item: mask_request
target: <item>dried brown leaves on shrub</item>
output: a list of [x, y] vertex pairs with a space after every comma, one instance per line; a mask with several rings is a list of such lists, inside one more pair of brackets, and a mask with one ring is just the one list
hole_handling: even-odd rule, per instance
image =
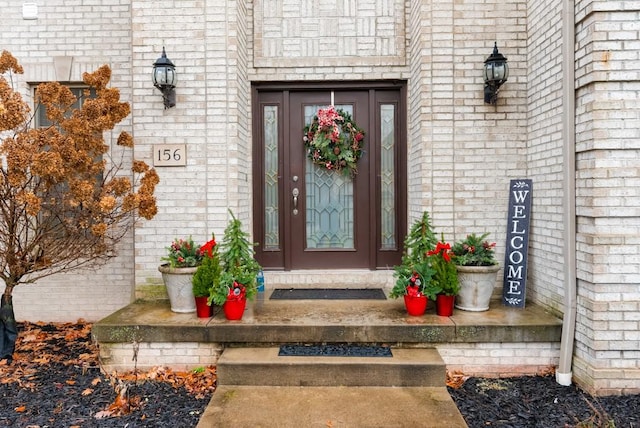
[[119, 89], [108, 86], [112, 71], [106, 65], [91, 73], [83, 73], [83, 80], [96, 96], [90, 96], [86, 90], [79, 108], [77, 98], [68, 87], [57, 82], [46, 82], [37, 86], [35, 93], [36, 109], [44, 109], [49, 124], [33, 127], [35, 114], [16, 89], [27, 83], [18, 76], [24, 72], [10, 52], [3, 51], [0, 55], [0, 158], [0, 227], [0, 276], [10, 297], [15, 286], [22, 282], [33, 282], [42, 277], [108, 260], [114, 254], [118, 241], [134, 226], [136, 218], [152, 219], [157, 211], [154, 190], [159, 181], [156, 171], [143, 162], [133, 159], [133, 139], [129, 133], [116, 127], [130, 114], [130, 103], [121, 101]]

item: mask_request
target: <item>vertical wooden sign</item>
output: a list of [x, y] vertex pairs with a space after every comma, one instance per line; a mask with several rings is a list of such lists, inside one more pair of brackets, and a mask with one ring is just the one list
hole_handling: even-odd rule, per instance
[[524, 308], [526, 295], [527, 260], [528, 250], [532, 192], [532, 180], [528, 179], [510, 180], [509, 192], [508, 219], [504, 268], [503, 289], [503, 304], [507, 306]]

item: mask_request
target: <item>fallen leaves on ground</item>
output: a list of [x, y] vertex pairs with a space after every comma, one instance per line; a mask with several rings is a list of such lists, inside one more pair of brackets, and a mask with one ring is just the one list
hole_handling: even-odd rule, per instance
[[447, 371], [446, 376], [446, 385], [452, 388], [460, 388], [469, 377], [458, 371]]
[[215, 390], [216, 380], [214, 365], [200, 368], [188, 372], [182, 371], [174, 371], [169, 368], [163, 367], [155, 367], [145, 372], [131, 372], [115, 375], [119, 379], [134, 382], [148, 380], [165, 382], [176, 388], [182, 387], [197, 398], [201, 398]]
[[[162, 382], [176, 389], [182, 388], [196, 398], [201, 399], [211, 395], [216, 387], [215, 367], [201, 367], [196, 370], [185, 372], [172, 370], [168, 368], [158, 367], [145, 371], [138, 370], [124, 373], [100, 373], [98, 345], [91, 338], [91, 324], [83, 320], [79, 320], [75, 323], [19, 323], [19, 332], [13, 362], [8, 365], [6, 360], [0, 361], [0, 384], [17, 384], [20, 388], [35, 391], [39, 388], [39, 373], [55, 365], [79, 367], [81, 373], [95, 372], [96, 376], [91, 382], [92, 388], [85, 384], [78, 393], [84, 397], [90, 397], [94, 392], [94, 388], [104, 381], [111, 383], [114, 397], [112, 402], [101, 411], [96, 412], [94, 418], [102, 418], [126, 415], [138, 409], [144, 404], [139, 396], [131, 392], [135, 386], [147, 382]], [[75, 387], [77, 381], [71, 374], [69, 378], [53, 385], [62, 391], [64, 387]], [[28, 410], [26, 405], [20, 405], [13, 410], [18, 413], [23, 413]]]

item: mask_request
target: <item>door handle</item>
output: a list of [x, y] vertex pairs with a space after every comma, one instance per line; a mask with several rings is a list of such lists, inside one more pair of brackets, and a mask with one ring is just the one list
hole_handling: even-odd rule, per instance
[[298, 213], [297, 205], [298, 203], [299, 189], [297, 188], [293, 188], [292, 192], [293, 200], [293, 215], [297, 215]]

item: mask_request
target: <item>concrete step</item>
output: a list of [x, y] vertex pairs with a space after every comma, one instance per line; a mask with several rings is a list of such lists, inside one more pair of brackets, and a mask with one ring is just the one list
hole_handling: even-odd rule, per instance
[[[531, 302], [523, 309], [505, 308], [499, 300], [493, 300], [489, 311], [477, 313], [455, 309], [451, 317], [438, 317], [431, 302], [425, 315], [418, 317], [408, 316], [401, 299], [384, 301], [367, 300], [343, 301], [311, 300], [301, 301], [267, 300], [250, 304], [241, 321], [227, 321], [218, 307], [213, 318], [201, 319], [192, 314], [170, 312], [169, 301], [137, 301], [94, 324], [91, 333], [100, 346], [101, 362], [107, 372], [166, 366], [185, 371], [203, 365], [216, 364], [220, 349], [230, 347], [273, 347], [283, 343], [384, 343], [396, 348], [436, 348], [440, 350], [446, 363], [454, 368], [470, 364], [464, 350], [478, 347], [480, 354], [495, 353], [496, 357], [491, 360], [492, 367], [504, 366], [504, 372], [511, 372], [514, 366], [523, 365], [535, 371], [541, 364], [551, 365], [561, 337], [562, 320]], [[522, 353], [533, 346], [543, 347], [548, 362], [542, 362]], [[515, 359], [501, 350], [502, 342], [508, 346], [521, 346], [518, 351], [523, 358]], [[484, 371], [486, 360], [479, 361], [470, 368]], [[134, 355], [132, 343], [140, 344], [139, 352]]]
[[219, 385], [258, 385], [281, 386], [360, 386], [415, 387], [442, 387], [445, 382], [446, 373], [445, 364], [436, 349], [392, 349], [393, 357], [278, 356], [279, 347], [261, 348], [240, 348], [226, 347], [217, 363], [217, 377]]
[[245, 428], [273, 427], [284, 428], [315, 427], [350, 428], [356, 427], [363, 428], [383, 427], [388, 428], [412, 428], [419, 427], [442, 428], [466, 428], [467, 425], [445, 387], [412, 387], [404, 388], [382, 387], [289, 387], [267, 386], [223, 386], [217, 388], [197, 427], [201, 428], [222, 427]]

